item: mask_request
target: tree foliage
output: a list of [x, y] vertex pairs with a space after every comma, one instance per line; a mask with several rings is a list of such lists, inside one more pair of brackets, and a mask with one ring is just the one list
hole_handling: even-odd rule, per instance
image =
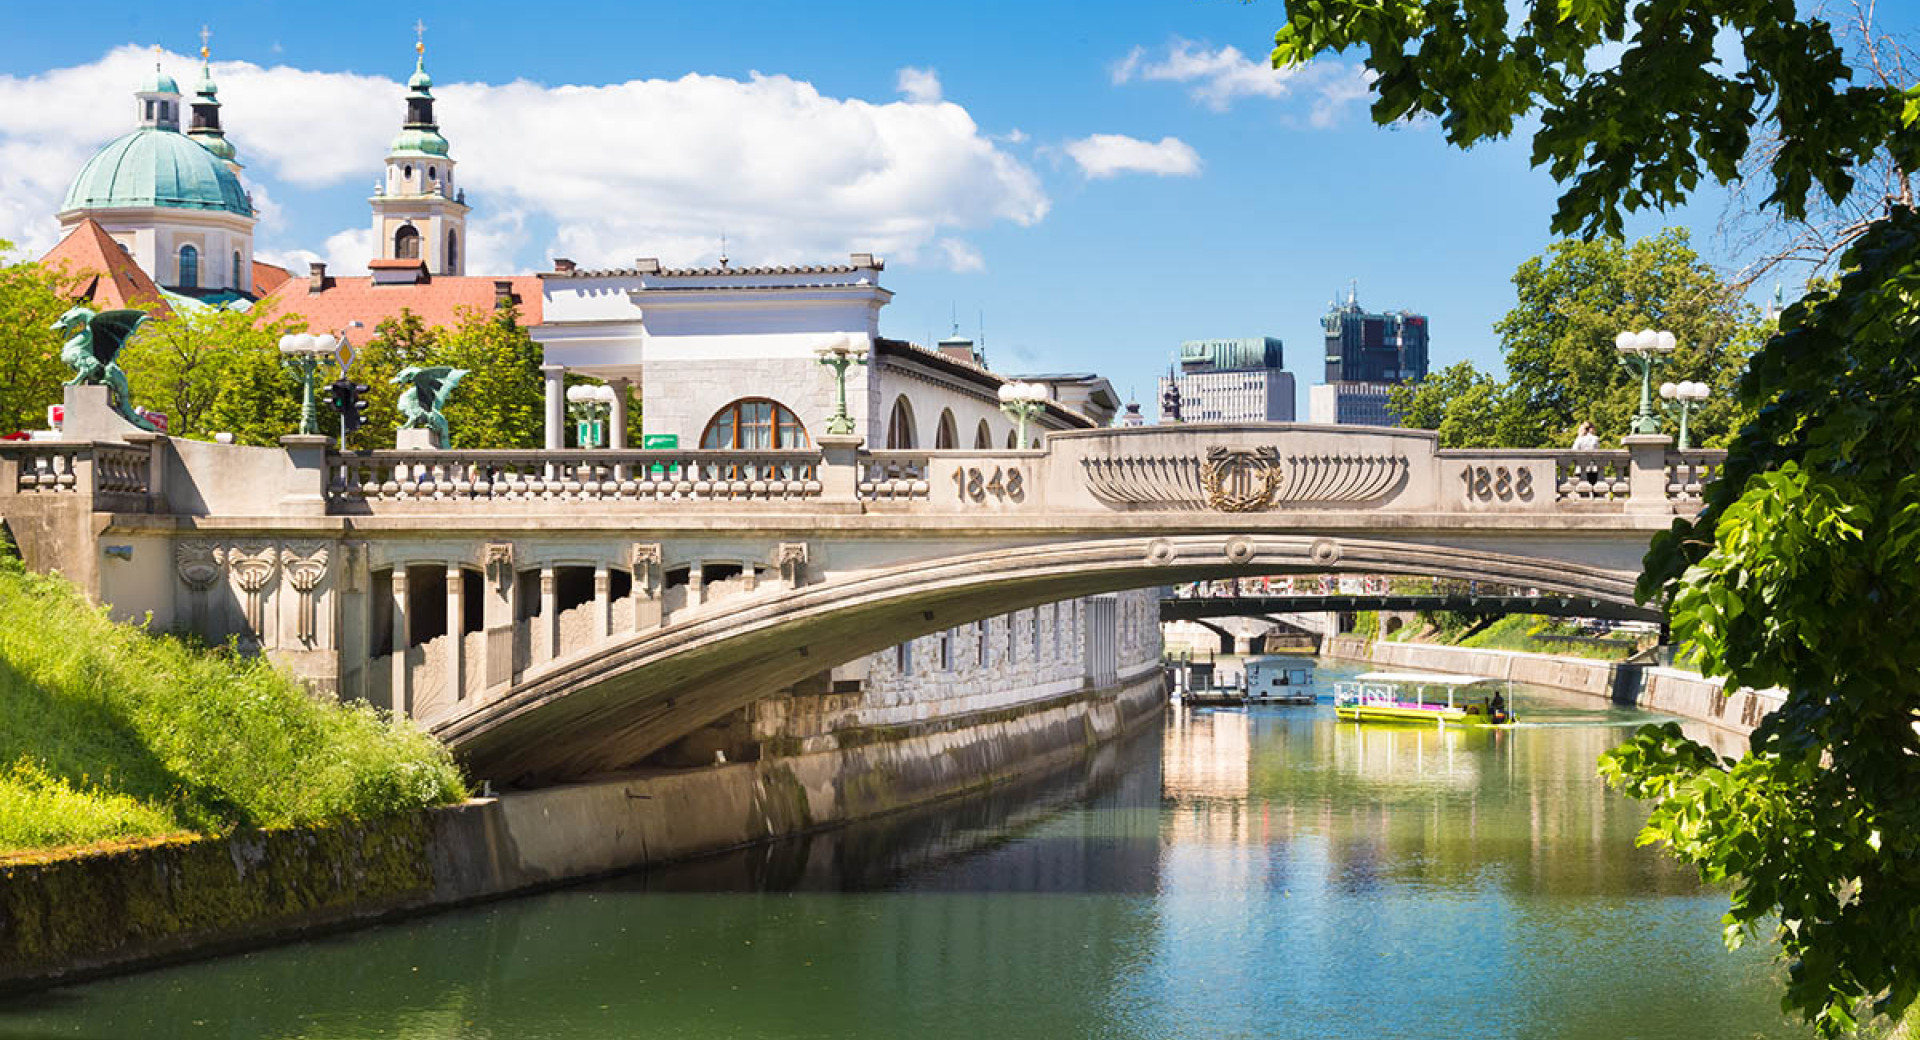
[[[44, 426], [46, 406], [60, 401], [61, 387], [68, 373], [58, 354], [63, 339], [49, 327], [71, 304], [60, 290], [64, 274], [33, 262], [0, 263], [0, 434]], [[0, 258], [11, 252], [12, 244], [0, 239]]]
[[1404, 426], [1439, 430], [1443, 447], [1543, 447], [1569, 444], [1581, 422], [1592, 421], [1604, 439], [1624, 437], [1639, 400], [1639, 380], [1619, 360], [1612, 341], [1618, 331], [1651, 327], [1674, 331], [1680, 346], [1659, 372], [1660, 380], [1698, 380], [1712, 386], [1712, 395], [1690, 422], [1693, 444], [1722, 447], [1745, 418], [1732, 391], [1737, 375], [1772, 326], [1697, 256], [1684, 229], [1670, 229], [1629, 244], [1613, 239], [1557, 241], [1543, 255], [1527, 260], [1515, 273], [1516, 304], [1495, 325], [1509, 379], [1502, 384], [1463, 361], [1413, 387], [1397, 388], [1392, 403]]
[[182, 308], [169, 315], [151, 317], [122, 351], [120, 361], [139, 405], [167, 414], [169, 435], [209, 440], [218, 432], [232, 433], [237, 443], [268, 446], [297, 428], [300, 414], [300, 383], [283, 362], [277, 346], [280, 337], [305, 326], [279, 319], [261, 326], [249, 312], [209, 308]]
[[[1731, 890], [1727, 941], [1768, 927], [1789, 964], [1785, 1002], [1830, 1037], [1854, 1028], [1864, 1010], [1902, 1016], [1920, 986], [1920, 651], [1920, 369], [1920, 215], [1896, 203], [1871, 223], [1846, 255], [1837, 288], [1812, 293], [1784, 314], [1780, 332], [1754, 356], [1738, 386], [1739, 404], [1752, 411], [1698, 517], [1679, 521], [1649, 551], [1640, 596], [1668, 600], [1677, 635], [1700, 646], [1704, 669], [1739, 685], [1784, 687], [1786, 702], [1757, 728], [1747, 754], [1725, 761], [1670, 727], [1646, 730], [1602, 761], [1609, 780], [1656, 804], [1642, 840], [1661, 843]], [[1432, 114], [1458, 146], [1513, 132], [1523, 115], [1539, 113], [1533, 156], [1564, 184], [1555, 230], [1619, 233], [1622, 212], [1679, 202], [1705, 175], [1729, 181], [1765, 117], [1777, 130], [1767, 166], [1774, 187], [1764, 204], [1799, 220], [1816, 190], [1833, 203], [1847, 199], [1859, 167], [1881, 155], [1907, 170], [1920, 152], [1920, 91], [1878, 81], [1858, 86], [1829, 26], [1783, 0], [1636, 0], [1533, 0], [1516, 18], [1509, 5], [1468, 0], [1290, 0], [1273, 59], [1283, 65], [1352, 46], [1367, 49], [1379, 121]], [[1740, 60], [1721, 62], [1715, 42], [1737, 49]]]

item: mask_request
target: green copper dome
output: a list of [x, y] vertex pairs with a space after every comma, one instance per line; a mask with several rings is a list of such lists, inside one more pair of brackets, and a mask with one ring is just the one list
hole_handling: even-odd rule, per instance
[[171, 129], [140, 128], [110, 142], [83, 166], [66, 195], [61, 211], [88, 208], [130, 208], [150, 206], [224, 212], [250, 217], [254, 214], [240, 181], [221, 159], [196, 141]]
[[165, 73], [157, 65], [150, 76], [148, 76], [138, 90], [143, 93], [158, 93], [179, 94], [180, 92], [176, 82], [171, 76]]
[[448, 155], [449, 145], [445, 138], [433, 130], [413, 128], [405, 128], [394, 138], [390, 148], [390, 154], [415, 153], [433, 156], [444, 157]]

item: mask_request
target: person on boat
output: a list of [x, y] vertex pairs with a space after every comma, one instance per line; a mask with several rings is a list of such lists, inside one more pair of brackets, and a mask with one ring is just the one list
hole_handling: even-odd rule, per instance
[[1500, 691], [1496, 690], [1493, 694], [1489, 706], [1489, 712], [1494, 720], [1503, 720], [1506, 716], [1506, 704]]

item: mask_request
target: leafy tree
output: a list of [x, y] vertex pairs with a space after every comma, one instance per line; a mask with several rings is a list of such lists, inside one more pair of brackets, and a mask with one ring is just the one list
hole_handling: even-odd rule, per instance
[[166, 317], [151, 317], [123, 351], [120, 359], [138, 403], [167, 415], [170, 435], [207, 440], [220, 431], [233, 433], [238, 443], [270, 445], [299, 426], [299, 381], [283, 362], [277, 346], [282, 335], [304, 329], [304, 324], [279, 318], [260, 326], [256, 315], [245, 311], [206, 308], [177, 310]]
[[[1770, 927], [1788, 962], [1785, 1001], [1830, 1037], [1854, 1028], [1864, 1011], [1902, 1016], [1920, 992], [1920, 689], [1920, 568], [1920, 313], [1920, 215], [1897, 201], [1868, 223], [1844, 258], [1837, 290], [1813, 293], [1788, 310], [1739, 383], [1740, 403], [1756, 416], [1734, 439], [1722, 479], [1709, 487], [1701, 514], [1655, 539], [1640, 586], [1643, 599], [1667, 598], [1677, 633], [1700, 647], [1704, 669], [1736, 684], [1785, 687], [1786, 702], [1756, 729], [1747, 755], [1725, 761], [1670, 727], [1644, 732], [1602, 761], [1609, 779], [1656, 804], [1642, 840], [1659, 841], [1731, 890], [1727, 940]], [[1365, 48], [1379, 122], [1430, 114], [1456, 146], [1510, 134], [1535, 111], [1534, 158], [1564, 184], [1554, 230], [1619, 235], [1623, 212], [1678, 203], [1706, 176], [1733, 179], [1764, 116], [1775, 134], [1765, 166], [1774, 189], [1763, 202], [1791, 221], [1806, 217], [1810, 199], [1845, 202], [1863, 165], [1885, 158], [1904, 171], [1920, 158], [1920, 92], [1876, 79], [1859, 86], [1828, 25], [1781, 0], [1600, 0], [1533, 0], [1518, 11], [1477, 0], [1288, 0], [1288, 22], [1276, 36], [1275, 64], [1297, 64], [1325, 51]], [[1739, 54], [1722, 62], [1715, 45]]]
[[443, 331], [433, 351], [434, 363], [469, 369], [446, 409], [455, 448], [538, 448], [544, 444], [544, 391], [541, 348], [519, 324], [516, 307], [486, 311], [463, 311], [457, 327]]
[[[72, 304], [61, 290], [65, 274], [33, 262], [0, 264], [0, 434], [45, 426], [45, 407], [62, 399], [61, 385], [69, 374], [58, 355], [63, 338], [49, 328]], [[0, 239], [0, 257], [12, 251], [12, 244]]]
[[1467, 361], [1460, 361], [1416, 384], [1397, 386], [1390, 391], [1390, 408], [1399, 416], [1401, 427], [1437, 430], [1441, 448], [1492, 447], [1533, 447], [1543, 442], [1545, 433], [1532, 418], [1518, 411], [1505, 387]]
[[349, 438], [349, 446], [358, 449], [393, 448], [400, 420], [397, 408], [398, 397], [404, 388], [390, 381], [406, 367], [433, 364], [440, 337], [438, 329], [426, 326], [417, 314], [403, 308], [401, 315], [381, 321], [373, 336], [362, 345], [349, 373], [352, 379], [369, 387], [363, 425]]

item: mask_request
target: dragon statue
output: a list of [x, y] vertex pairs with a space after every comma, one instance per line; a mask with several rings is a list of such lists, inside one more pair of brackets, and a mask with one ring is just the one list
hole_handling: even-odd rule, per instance
[[460, 381], [468, 374], [468, 370], [442, 366], [404, 368], [390, 382], [411, 384], [400, 395], [397, 406], [402, 420], [400, 429], [429, 428], [436, 434], [442, 446], [450, 444], [450, 430], [442, 410]]
[[117, 363], [117, 357], [127, 342], [147, 319], [147, 314], [137, 310], [117, 310], [98, 312], [84, 306], [76, 306], [66, 312], [51, 327], [51, 331], [69, 336], [61, 348], [61, 358], [75, 373], [66, 385], [105, 385], [109, 392], [109, 403], [114, 412], [138, 428], [152, 432], [156, 427], [134, 410], [126, 375]]

